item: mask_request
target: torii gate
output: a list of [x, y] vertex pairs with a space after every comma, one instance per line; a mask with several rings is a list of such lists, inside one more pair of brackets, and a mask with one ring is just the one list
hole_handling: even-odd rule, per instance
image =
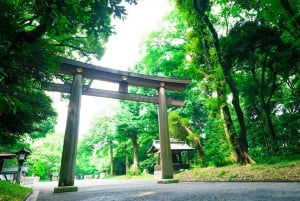
[[[73, 80], [72, 85], [66, 84], [57, 84], [51, 83], [48, 91], [56, 91], [66, 93], [70, 93], [70, 100], [68, 110], [68, 114], [64, 140], [60, 171], [58, 187], [54, 188], [54, 192], [59, 192], [76, 191], [79, 189], [74, 185], [74, 181], [76, 162], [76, 157], [78, 138], [79, 119], [80, 113], [81, 96], [86, 95], [128, 100], [153, 103], [158, 103], [159, 134], [161, 151], [161, 165], [162, 177], [159, 183], [166, 183], [177, 182], [173, 178], [172, 155], [171, 157], [170, 141], [168, 129], [167, 105], [174, 106], [182, 106], [184, 105], [183, 101], [173, 100], [167, 99], [165, 92], [165, 90], [178, 91], [184, 91], [190, 80], [165, 78], [145, 75], [123, 71], [106, 68], [77, 61], [65, 59], [60, 66], [59, 73], [70, 75], [73, 75]], [[119, 92], [91, 88], [82, 84], [83, 77], [84, 78], [106, 81], [115, 83], [119, 83]], [[146, 96], [128, 93], [128, 85], [150, 88], [154, 88], [158, 90], [158, 96]]]

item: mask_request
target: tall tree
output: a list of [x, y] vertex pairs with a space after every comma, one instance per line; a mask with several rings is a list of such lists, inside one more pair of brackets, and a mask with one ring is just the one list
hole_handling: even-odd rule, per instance
[[[200, 98], [201, 91], [198, 79], [194, 69], [187, 67], [186, 62], [188, 57], [186, 51], [186, 41], [185, 36], [188, 28], [181, 13], [176, 9], [166, 15], [163, 22], [157, 31], [153, 32], [145, 42], [145, 55], [137, 66], [138, 71], [158, 76], [164, 76], [194, 79], [190, 85], [186, 90], [183, 97], [175, 93], [168, 93], [168, 96], [175, 99], [180, 98], [185, 100], [185, 106], [178, 108], [174, 107], [169, 109], [169, 113], [170, 133], [172, 134], [179, 133], [181, 129], [177, 129], [177, 125], [181, 128], [185, 128], [180, 138], [186, 139], [186, 134], [190, 133], [190, 140], [196, 142], [201, 157], [203, 158], [202, 147], [200, 140], [200, 133], [203, 134], [207, 113], [204, 104], [204, 100]], [[172, 125], [172, 114], [178, 114], [174, 120], [175, 126]]]
[[139, 121], [140, 117], [141, 107], [139, 102], [137, 102], [121, 101], [121, 112], [117, 115], [116, 130], [120, 140], [118, 141], [127, 141], [128, 137], [131, 141], [131, 142], [133, 150], [133, 164], [134, 174], [137, 175], [138, 173], [139, 161], [138, 140], [138, 135], [143, 127], [142, 126]]
[[[280, 108], [282, 105], [282, 98], [279, 98], [284, 91], [290, 91], [285, 85], [296, 78], [299, 65], [299, 60], [296, 55], [299, 54], [299, 50], [288, 43], [282, 42], [280, 30], [265, 23], [260, 21], [246, 22], [242, 21], [233, 28], [227, 38], [225, 38], [226, 44], [223, 49], [224, 55], [224, 59], [231, 64], [239, 81], [240, 88], [243, 89], [243, 96], [245, 101], [246, 108], [252, 124], [256, 121], [261, 121], [261, 131], [265, 131], [262, 134], [265, 147], [269, 150], [278, 150], [282, 143], [280, 137], [282, 128], [276, 126], [278, 123], [278, 114], [283, 112]], [[289, 95], [284, 97], [291, 102], [295, 102], [293, 96]], [[288, 63], [289, 68], [285, 68]]]
[[[218, 34], [210, 18], [209, 14], [211, 11], [211, 2], [208, 0], [195, 0], [191, 1], [177, 1], [178, 6], [185, 14], [187, 21], [193, 28], [194, 34], [190, 37], [196, 37], [200, 39], [202, 44], [197, 42], [198, 47], [194, 44], [192, 48], [202, 48], [203, 58], [199, 55], [195, 55], [194, 61], [201, 59], [201, 63], [205, 62], [205, 65], [207, 65], [205, 74], [212, 76], [211, 78], [215, 84], [215, 88], [218, 97], [221, 116], [223, 120], [225, 133], [235, 153], [237, 162], [241, 164], [251, 163], [253, 161], [248, 154], [245, 122], [244, 117], [239, 101], [239, 94], [237, 89], [226, 64], [222, 62], [221, 51]], [[238, 118], [239, 127], [240, 134], [237, 133], [227, 101], [226, 82], [233, 95], [233, 102], [232, 102]]]

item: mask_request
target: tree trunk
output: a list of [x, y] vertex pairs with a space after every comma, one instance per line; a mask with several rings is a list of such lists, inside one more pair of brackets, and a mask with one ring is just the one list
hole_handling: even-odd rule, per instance
[[131, 135], [131, 137], [133, 148], [133, 156], [134, 160], [133, 161], [134, 175], [138, 175], [138, 167], [139, 163], [138, 158], [138, 152], [137, 137], [137, 133], [136, 135], [135, 133]]
[[229, 143], [232, 147], [233, 149], [233, 153], [232, 155], [236, 161], [240, 164], [242, 164], [255, 163], [248, 154], [245, 150], [243, 150], [236, 132], [231, 116], [228, 105], [227, 106], [226, 98], [224, 82], [219, 82], [217, 91], [219, 104], [220, 109], [221, 117], [223, 121], [224, 130]]
[[[266, 101], [265, 92], [266, 85], [265, 82], [266, 72], [266, 68], [263, 64], [262, 66], [261, 75], [261, 79], [260, 83], [261, 83], [259, 92], [259, 96], [262, 107], [263, 112], [265, 120], [266, 125], [268, 129], [272, 140], [274, 141], [276, 137], [275, 129], [274, 128], [271, 118], [270, 103], [271, 97], [273, 93], [270, 94], [270, 96], [269, 101]], [[272, 90], [273, 92], [273, 87]]]
[[125, 148], [125, 164], [126, 168], [125, 166], [126, 170], [126, 175], [129, 175], [129, 159], [128, 155], [127, 146]]
[[[221, 53], [218, 35], [206, 12], [208, 11], [210, 0], [200, 1], [194, 0], [193, 4], [196, 11], [199, 15], [200, 20], [202, 20], [204, 24], [200, 32], [202, 32], [204, 43], [204, 47], [206, 55], [208, 62], [212, 69], [216, 69], [220, 67], [223, 72], [223, 78], [218, 76], [214, 79], [217, 83], [217, 91], [219, 104], [221, 115], [224, 125], [224, 129], [230, 145], [234, 148], [234, 154], [238, 163], [243, 164], [252, 163], [254, 162], [250, 157], [247, 152], [247, 148], [246, 127], [245, 127], [243, 115], [239, 102], [238, 90], [236, 89], [232, 79], [229, 73], [228, 74], [224, 65], [221, 61], [220, 53]], [[227, 100], [225, 82], [224, 84], [223, 80], [224, 79], [231, 89], [234, 96], [234, 102], [236, 111], [239, 118], [239, 123], [241, 127], [240, 130], [242, 132], [241, 141], [239, 139], [235, 130], [234, 126], [228, 106], [226, 100]], [[217, 53], [209, 53], [211, 48], [215, 49]], [[208, 38], [213, 38], [212, 42], [208, 41]], [[205, 32], [206, 29], [208, 29], [209, 33]], [[216, 60], [212, 60], [213, 57]]]
[[264, 102], [263, 103], [263, 110], [265, 121], [267, 127], [272, 140], [273, 141], [277, 140], [276, 139], [276, 135], [274, 127], [271, 116], [270, 110], [268, 105]]
[[196, 146], [197, 151], [198, 155], [199, 158], [203, 161], [205, 160], [205, 156], [202, 145], [201, 144], [200, 138], [193, 133], [188, 127], [184, 126], [184, 128], [186, 131], [188, 135], [193, 141]]
[[268, 141], [268, 139], [274, 141], [276, 138], [276, 134], [272, 121], [270, 109], [270, 102], [275, 90], [276, 84], [275, 82], [276, 78], [276, 74], [274, 74], [273, 82], [271, 92], [269, 97], [267, 101], [264, 99], [266, 99], [265, 95], [265, 91], [267, 87], [265, 84], [266, 69], [265, 65], [262, 65], [260, 78], [259, 80], [255, 70], [255, 67], [252, 67], [251, 70], [252, 76], [254, 81], [259, 84], [258, 92], [258, 96], [259, 104], [257, 104], [257, 111], [258, 115], [261, 114], [262, 120], [264, 124], [262, 124], [263, 129], [266, 127], [268, 131], [268, 138], [264, 135], [265, 145], [266, 143], [266, 147], [269, 151], [270, 145]]
[[[244, 118], [244, 114], [240, 105], [239, 94], [238, 90], [233, 80], [230, 72], [228, 68], [226, 67], [223, 68], [223, 74], [224, 72], [225, 79], [231, 90], [232, 94], [232, 104], [235, 110], [239, 124], [240, 129], [239, 134], [239, 138], [240, 144], [245, 152], [248, 152], [248, 149], [247, 132]], [[223, 63], [222, 66], [225, 66]]]
[[110, 142], [110, 167], [111, 165], [110, 171], [110, 175], [114, 175], [114, 171], [113, 156], [113, 148], [111, 140]]
[[[296, 30], [298, 30], [300, 27], [300, 18], [290, 4], [291, 3], [287, 0], [280, 0], [281, 4], [284, 8], [291, 18], [293, 24]], [[299, 32], [298, 33], [299, 35]]]

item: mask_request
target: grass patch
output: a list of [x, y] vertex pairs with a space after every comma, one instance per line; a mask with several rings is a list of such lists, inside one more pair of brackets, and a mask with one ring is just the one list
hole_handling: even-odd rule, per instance
[[24, 187], [19, 185], [20, 184], [15, 184], [5, 181], [0, 181], [0, 201], [23, 201], [27, 195], [31, 192], [32, 192], [32, 189], [28, 187]]
[[180, 181], [296, 181], [300, 182], [300, 160], [293, 161], [287, 162], [286, 161], [274, 164], [258, 164], [241, 166], [237, 165], [233, 165], [221, 167], [216, 167], [196, 168], [176, 174], [175, 173], [174, 178]]
[[224, 170], [220, 170], [218, 173], [218, 177], [220, 177], [226, 174], [226, 171]]

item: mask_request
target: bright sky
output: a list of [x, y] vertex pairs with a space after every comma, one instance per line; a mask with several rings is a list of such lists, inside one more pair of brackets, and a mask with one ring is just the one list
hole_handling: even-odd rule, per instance
[[[110, 37], [109, 41], [106, 45], [106, 50], [104, 55], [100, 61], [94, 61], [93, 64], [102, 66], [127, 71], [129, 67], [133, 66], [141, 59], [140, 50], [141, 45], [150, 33], [156, 29], [161, 21], [163, 16], [167, 14], [172, 8], [170, 4], [169, 0], [138, 0], [139, 4], [136, 6], [127, 6], [127, 11], [128, 15], [126, 21], [114, 20], [113, 23], [115, 26], [117, 34]], [[82, 96], [80, 116], [79, 135], [87, 133], [91, 122], [96, 116], [105, 115], [113, 115], [117, 111], [118, 105], [118, 100], [96, 97]], [[58, 93], [52, 93], [53, 105], [58, 112], [58, 123], [55, 131], [63, 133], [65, 130], [67, 115], [68, 101], [61, 101]], [[93, 85], [103, 89], [117, 90], [119, 86], [112, 86], [111, 84], [100, 82], [94, 82]]]

